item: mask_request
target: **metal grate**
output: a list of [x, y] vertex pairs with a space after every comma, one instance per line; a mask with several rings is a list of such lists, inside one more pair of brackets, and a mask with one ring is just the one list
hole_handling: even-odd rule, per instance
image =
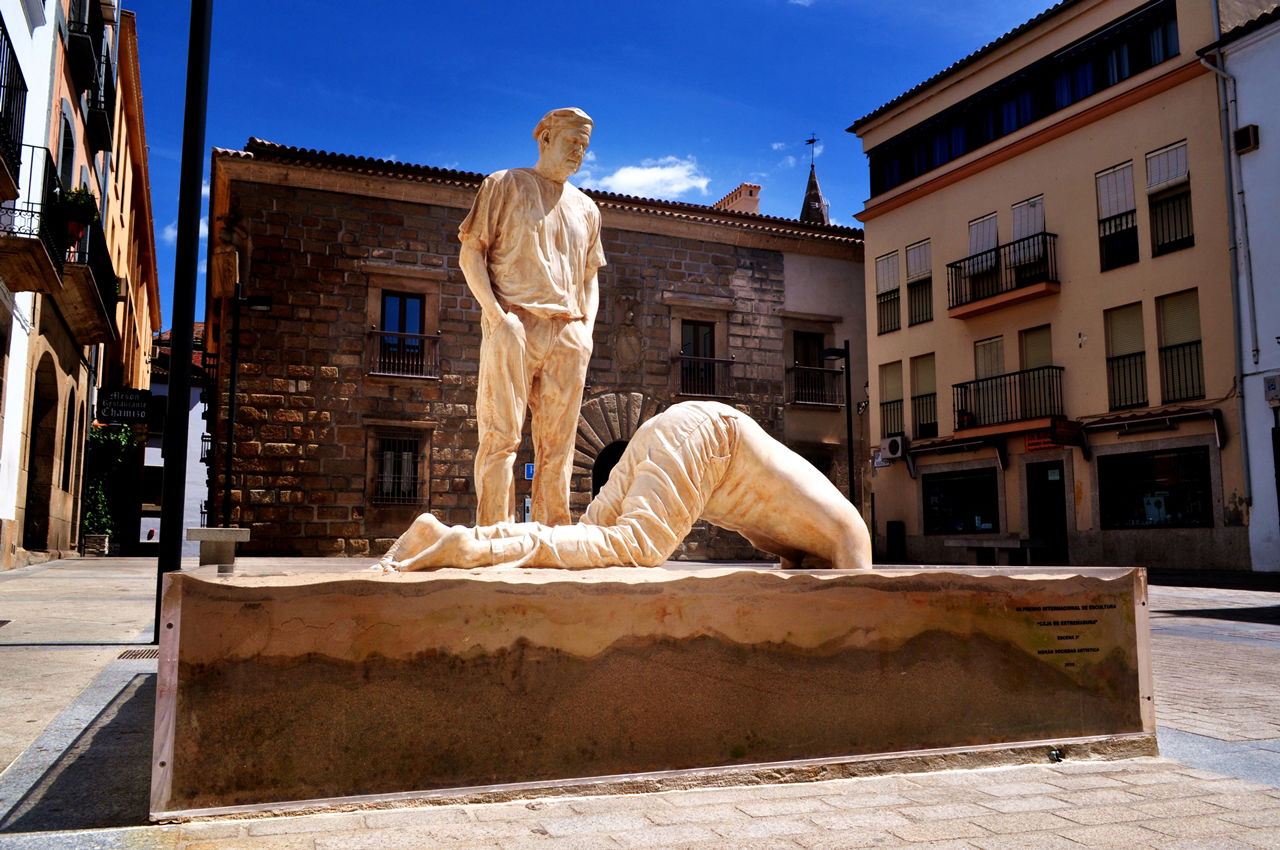
[[122, 651], [119, 655], [117, 659], [158, 659], [159, 655], [159, 648], [150, 648], [148, 649], [131, 649]]

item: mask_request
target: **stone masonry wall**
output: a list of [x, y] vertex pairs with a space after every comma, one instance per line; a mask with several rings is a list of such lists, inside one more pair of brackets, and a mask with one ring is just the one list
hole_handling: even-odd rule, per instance
[[[231, 203], [250, 246], [245, 295], [271, 294], [275, 302], [270, 314], [243, 312], [231, 521], [254, 530], [243, 554], [377, 555], [422, 511], [429, 509], [448, 524], [474, 523], [473, 459], [476, 440], [474, 405], [480, 335], [479, 310], [458, 267], [457, 229], [466, 210], [278, 185], [233, 183]], [[781, 253], [606, 227], [603, 240], [609, 265], [601, 274], [602, 297], [578, 443], [573, 505], [579, 513], [591, 499], [591, 471], [598, 453], [657, 411], [678, 400], [673, 381], [673, 311], [663, 298], [704, 299], [733, 306], [724, 313], [729, 352], [734, 358], [727, 401], [748, 413], [772, 434], [782, 436], [783, 269]], [[380, 320], [369, 293], [376, 280], [391, 289], [396, 266], [438, 295], [440, 379], [370, 377], [366, 352], [370, 329]], [[369, 499], [369, 429], [403, 420], [429, 424], [429, 495], [422, 505], [377, 506]], [[751, 558], [754, 551], [738, 535], [700, 526], [679, 554], [695, 557]], [[216, 444], [223, 442], [231, 355], [224, 346], [219, 367]], [[224, 475], [219, 461], [211, 477], [211, 506], [220, 506]], [[231, 318], [226, 303], [217, 305], [219, 332], [225, 341]], [[517, 474], [517, 502], [522, 504], [531, 484]], [[518, 462], [533, 460], [527, 437]]]

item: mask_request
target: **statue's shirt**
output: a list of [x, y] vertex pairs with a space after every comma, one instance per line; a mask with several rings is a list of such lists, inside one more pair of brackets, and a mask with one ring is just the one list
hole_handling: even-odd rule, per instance
[[601, 216], [596, 204], [576, 187], [546, 179], [530, 168], [497, 171], [485, 178], [471, 210], [459, 229], [460, 240], [474, 244], [487, 258], [491, 285], [495, 294], [506, 307], [519, 307], [543, 317], [585, 318], [587, 308], [585, 283], [606, 262], [600, 238]]

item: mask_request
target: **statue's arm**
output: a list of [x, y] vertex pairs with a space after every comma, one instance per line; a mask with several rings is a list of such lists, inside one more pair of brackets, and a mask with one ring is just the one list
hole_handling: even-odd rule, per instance
[[473, 240], [467, 239], [462, 242], [459, 258], [459, 264], [470, 290], [484, 313], [495, 319], [501, 319], [505, 314], [494, 293], [489, 275], [486, 255]]
[[593, 330], [599, 304], [599, 292], [598, 273], [594, 268], [585, 284], [585, 322], [588, 330]]

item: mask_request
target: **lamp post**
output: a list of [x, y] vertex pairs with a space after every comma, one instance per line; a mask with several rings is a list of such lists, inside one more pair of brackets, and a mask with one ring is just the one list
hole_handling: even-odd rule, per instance
[[236, 277], [232, 305], [227, 426], [225, 432], [225, 451], [222, 512], [222, 527], [231, 527], [231, 484], [235, 439], [234, 433], [237, 409], [238, 374], [240, 346], [240, 317], [242, 307], [247, 307], [250, 311], [264, 313], [272, 310], [272, 298], [264, 295], [244, 297], [241, 281]]
[[847, 464], [849, 495], [849, 501], [857, 507], [857, 497], [855, 489], [856, 452], [854, 443], [852, 383], [852, 367], [850, 343], [846, 338], [841, 348], [828, 348], [823, 350], [823, 358], [828, 361], [842, 360], [846, 383], [845, 392], [846, 430]]

